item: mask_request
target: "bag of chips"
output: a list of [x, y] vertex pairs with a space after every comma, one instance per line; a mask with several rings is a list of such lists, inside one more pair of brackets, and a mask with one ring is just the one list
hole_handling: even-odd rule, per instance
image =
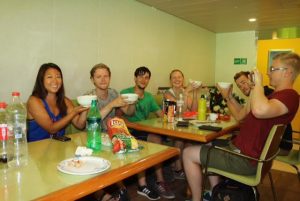
[[136, 150], [138, 150], [138, 143], [136, 139], [130, 134], [124, 121], [125, 120], [116, 117], [114, 118], [112, 118], [107, 121], [107, 125], [108, 133], [111, 139], [113, 147], [113, 152], [116, 153], [123, 153], [127, 151]]

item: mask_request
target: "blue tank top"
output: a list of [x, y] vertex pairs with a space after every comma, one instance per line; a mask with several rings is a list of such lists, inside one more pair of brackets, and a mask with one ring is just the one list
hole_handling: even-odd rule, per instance
[[[28, 142], [36, 141], [49, 138], [50, 137], [50, 133], [49, 133], [44, 129], [33, 119], [28, 121], [28, 127], [27, 138]], [[61, 113], [56, 116], [52, 113], [46, 101], [44, 100], [42, 100], [46, 110], [53, 122], [55, 122], [61, 119], [62, 117]], [[64, 128], [57, 132], [58, 137], [59, 136], [61, 136], [65, 134], [65, 128]]]

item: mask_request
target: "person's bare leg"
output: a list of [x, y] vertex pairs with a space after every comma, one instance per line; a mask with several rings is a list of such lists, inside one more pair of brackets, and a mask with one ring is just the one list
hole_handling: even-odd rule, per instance
[[186, 148], [185, 148], [183, 152], [183, 161], [185, 172], [188, 182], [192, 192], [192, 200], [195, 201], [200, 201], [202, 193], [201, 191], [202, 187], [202, 169], [200, 163], [200, 156], [201, 146], [191, 146]]
[[147, 141], [159, 144], [162, 144], [162, 140], [161, 136], [154, 134], [148, 134]]
[[183, 169], [182, 164], [182, 153], [184, 146], [184, 142], [181, 140], [175, 140], [174, 145], [174, 147], [179, 148], [181, 152], [179, 156], [178, 155], [178, 159], [175, 162], [175, 171], [179, 171]]
[[215, 186], [221, 181], [221, 180], [220, 176], [210, 176], [208, 177], [209, 179], [210, 185], [211, 187], [211, 191], [214, 187]]
[[147, 185], [146, 180], [145, 171], [138, 173], [138, 182], [139, 186], [146, 186]]
[[[159, 144], [162, 144], [162, 141], [161, 136], [154, 134], [149, 134], [147, 140], [147, 141]], [[162, 169], [161, 165], [160, 164], [155, 167], [156, 168], [155, 171], [158, 183], [159, 182], [160, 182], [164, 181]]]

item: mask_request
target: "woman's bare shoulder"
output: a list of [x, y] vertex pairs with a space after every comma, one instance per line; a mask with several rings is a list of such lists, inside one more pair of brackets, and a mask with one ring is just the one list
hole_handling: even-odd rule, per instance
[[34, 96], [30, 96], [27, 102], [27, 105], [38, 104], [42, 104], [42, 99], [38, 97]]

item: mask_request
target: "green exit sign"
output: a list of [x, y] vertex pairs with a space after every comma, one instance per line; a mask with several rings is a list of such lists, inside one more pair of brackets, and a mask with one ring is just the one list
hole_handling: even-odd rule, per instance
[[241, 59], [239, 58], [234, 58], [234, 64], [237, 65], [241, 64]]
[[247, 65], [247, 58], [234, 58], [234, 65]]

